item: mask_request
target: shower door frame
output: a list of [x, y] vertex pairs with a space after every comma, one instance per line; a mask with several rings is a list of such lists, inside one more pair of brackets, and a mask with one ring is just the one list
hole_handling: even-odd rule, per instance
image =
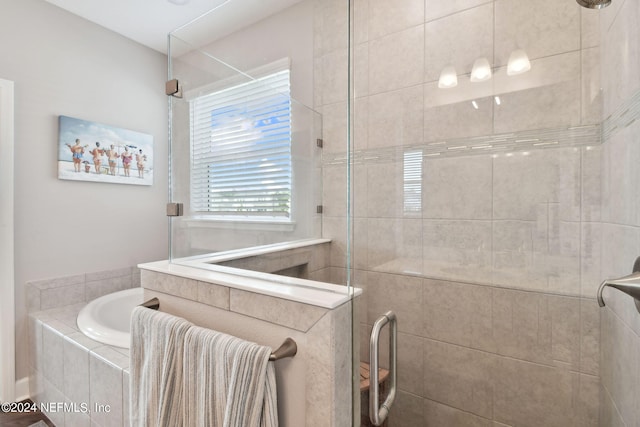
[[0, 402], [13, 402], [16, 396], [15, 369], [15, 311], [14, 266], [14, 225], [13, 221], [14, 197], [14, 173], [14, 82], [0, 79], [0, 243], [0, 296]]

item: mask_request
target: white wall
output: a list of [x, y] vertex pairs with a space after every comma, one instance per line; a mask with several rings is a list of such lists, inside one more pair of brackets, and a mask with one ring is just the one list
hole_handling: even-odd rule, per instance
[[7, 402], [14, 398], [15, 390], [15, 357], [14, 344], [15, 340], [14, 319], [15, 315], [14, 302], [14, 255], [13, 244], [14, 240], [13, 221], [13, 150], [13, 133], [14, 111], [13, 82], [0, 79], [0, 341], [0, 401]]
[[[15, 81], [15, 250], [17, 365], [17, 379], [27, 375], [25, 304], [24, 285], [30, 281], [126, 267], [142, 262], [167, 258], [167, 224], [164, 207], [167, 200], [167, 161], [166, 98], [163, 92], [167, 57], [40, 0], [0, 0], [0, 78]], [[57, 179], [58, 115], [71, 116], [153, 134], [155, 146], [155, 181], [152, 187], [63, 181]]]

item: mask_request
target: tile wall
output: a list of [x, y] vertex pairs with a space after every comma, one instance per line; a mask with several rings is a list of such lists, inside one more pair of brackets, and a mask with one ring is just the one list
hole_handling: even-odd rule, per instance
[[[386, 310], [395, 310], [399, 319], [399, 396], [390, 420], [391, 426], [598, 426], [600, 391], [600, 312], [594, 297], [601, 278], [602, 234], [602, 159], [599, 13], [580, 8], [574, 0], [539, 0], [533, 10], [528, 0], [403, 1], [355, 0], [353, 10], [353, 68], [355, 101], [352, 107], [354, 282], [365, 290], [360, 311], [362, 354], [366, 360], [368, 333], [375, 319]], [[345, 61], [346, 44], [317, 42], [317, 71], [321, 77], [316, 102], [324, 117], [323, 237], [333, 238], [330, 259], [332, 281], [344, 284], [346, 212], [345, 186], [346, 102], [330, 76]], [[511, 51], [524, 48], [531, 60], [532, 70], [519, 76], [506, 76], [506, 65]], [[472, 66], [478, 57], [486, 57], [493, 66], [493, 79], [483, 83], [469, 83]], [[456, 67], [459, 85], [452, 89], [438, 89], [439, 72], [448, 64]], [[419, 166], [418, 181], [406, 171]], [[331, 21], [328, 7], [322, 25]], [[412, 153], [422, 160], [411, 163]]]
[[76, 320], [79, 310], [89, 301], [109, 293], [140, 286], [140, 272], [136, 266], [119, 269], [38, 281], [27, 283], [26, 288], [29, 316], [29, 375], [31, 399], [38, 404], [48, 405], [44, 411], [57, 427], [71, 426], [75, 427], [88, 426], [120, 426], [128, 424], [128, 379], [129, 350], [102, 344], [87, 337], [78, 329]]
[[[640, 35], [637, 23], [640, 18], [640, 5], [635, 0], [613, 1], [611, 6], [603, 11], [601, 24], [602, 68], [604, 95], [603, 128], [604, 140], [602, 155], [602, 220], [595, 232], [601, 233], [602, 269], [601, 278], [613, 278], [629, 274], [635, 259], [640, 253], [640, 214], [637, 187], [640, 177], [637, 166], [640, 161], [639, 139], [640, 127], [637, 122], [640, 92]], [[601, 362], [600, 373], [602, 380], [601, 405], [601, 426], [636, 426], [640, 424], [640, 414], [637, 403], [640, 392], [640, 316], [631, 298], [617, 291], [605, 291], [604, 298], [607, 305], [602, 311], [601, 338]]]
[[348, 427], [352, 425], [352, 418], [358, 416], [358, 407], [351, 407], [354, 400], [351, 385], [352, 373], [355, 365], [351, 359], [351, 350], [354, 344], [350, 326], [354, 307], [351, 303], [345, 303], [331, 309], [234, 288], [214, 281], [205, 282], [189, 277], [179, 277], [177, 272], [162, 266], [142, 265], [142, 286], [145, 290], [145, 297], [158, 297], [165, 312], [184, 318], [198, 325], [276, 348], [288, 337], [299, 343], [296, 356], [276, 362], [278, 390], [278, 415], [282, 426]]
[[87, 337], [79, 331], [75, 323], [76, 315], [84, 303], [29, 314], [30, 384], [31, 399], [38, 405], [47, 405], [40, 408], [57, 427], [109, 426], [120, 427], [128, 424], [129, 358], [129, 350], [102, 344]]
[[140, 270], [136, 267], [127, 267], [120, 269], [110, 270], [36, 281], [26, 283], [27, 307], [29, 313], [68, 306], [87, 302], [104, 295], [114, 292], [140, 286]]

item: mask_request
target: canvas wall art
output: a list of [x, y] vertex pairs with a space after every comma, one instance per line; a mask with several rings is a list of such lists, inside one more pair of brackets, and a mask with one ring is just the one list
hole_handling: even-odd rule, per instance
[[143, 185], [153, 185], [153, 136], [139, 132], [90, 121], [64, 116], [59, 116], [58, 165], [58, 178], [66, 180], [88, 181], [108, 183]]

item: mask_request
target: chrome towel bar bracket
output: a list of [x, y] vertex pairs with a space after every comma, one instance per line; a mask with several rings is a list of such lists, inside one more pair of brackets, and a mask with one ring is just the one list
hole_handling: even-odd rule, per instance
[[279, 348], [272, 352], [269, 358], [270, 361], [274, 361], [279, 360], [285, 358], [294, 357], [297, 353], [297, 345], [295, 341], [291, 338], [286, 338]]
[[140, 304], [140, 306], [148, 308], [155, 310], [159, 310], [160, 305], [159, 300], [156, 296], [147, 301]]
[[620, 278], [607, 280], [603, 281], [600, 286], [597, 293], [597, 300], [600, 307], [604, 307], [605, 303], [603, 297], [604, 288], [608, 286], [619, 290], [633, 297], [638, 312], [640, 313], [640, 256], [635, 261], [632, 274]]

